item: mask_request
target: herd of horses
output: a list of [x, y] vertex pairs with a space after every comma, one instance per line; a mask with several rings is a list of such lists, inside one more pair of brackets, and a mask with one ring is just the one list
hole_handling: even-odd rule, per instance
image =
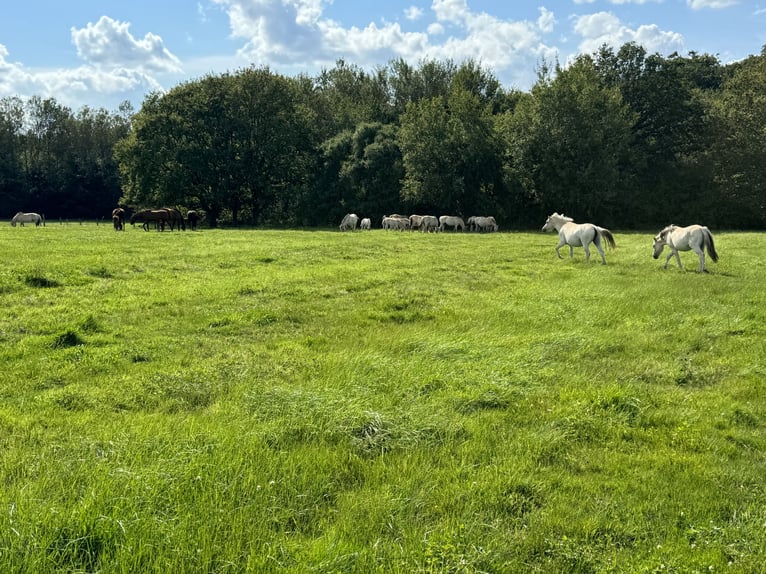
[[[493, 232], [498, 230], [498, 224], [493, 216], [470, 216], [466, 222], [462, 217], [445, 215], [438, 217], [430, 215], [409, 215], [394, 214], [382, 216], [381, 224], [383, 230], [418, 230], [424, 232], [431, 232], [444, 231], [449, 229], [462, 231]], [[355, 213], [349, 213], [344, 216], [339, 227], [341, 231], [355, 230], [358, 224], [360, 229], [365, 230], [371, 229], [371, 218], [359, 218]]]
[[[653, 258], [657, 260], [666, 246], [670, 249], [664, 265], [666, 269], [671, 258], [675, 257], [679, 268], [683, 270], [679, 251], [692, 251], [699, 256], [699, 272], [706, 272], [705, 253], [716, 263], [718, 258], [712, 234], [707, 227], [696, 224], [684, 227], [672, 224], [662, 229], [653, 239]], [[558, 235], [558, 243], [555, 248], [558, 257], [563, 258], [559, 250], [565, 245], [569, 247], [571, 259], [574, 255], [574, 247], [583, 247], [587, 262], [590, 258], [590, 244], [594, 245], [600, 256], [602, 264], [606, 264], [604, 244], [612, 249], [617, 246], [611, 230], [589, 223], [578, 224], [570, 217], [555, 212], [547, 218], [541, 231], [555, 231]], [[495, 232], [499, 229], [495, 217], [473, 216], [468, 218], [467, 223], [460, 217], [444, 215], [438, 218], [431, 216], [394, 214], [382, 217], [381, 227], [386, 230], [419, 230], [423, 232], [454, 230], [453, 231]], [[362, 230], [371, 230], [371, 221], [368, 217], [360, 219], [355, 213], [348, 213], [343, 218], [339, 227], [341, 231], [354, 230], [359, 226]]]
[[[149, 230], [150, 224], [154, 224], [156, 230], [163, 232], [167, 226], [171, 231], [176, 230], [186, 230], [187, 224], [192, 231], [195, 231], [200, 220], [199, 214], [194, 210], [189, 210], [185, 218], [178, 209], [168, 207], [156, 209], [146, 209], [138, 211], [131, 215], [130, 220], [131, 225], [135, 226], [136, 223], [140, 223], [145, 232]], [[123, 231], [125, 223], [125, 209], [117, 207], [112, 212], [112, 220], [115, 231]]]
[[[653, 239], [653, 257], [657, 260], [667, 245], [669, 252], [663, 265], [666, 269], [671, 258], [675, 257], [679, 268], [683, 269], [679, 251], [692, 251], [699, 256], [699, 272], [706, 272], [705, 253], [716, 263], [718, 258], [712, 234], [707, 227], [696, 224], [684, 227], [672, 224], [662, 229]], [[583, 247], [586, 261], [590, 259], [590, 244], [594, 245], [600, 255], [602, 264], [606, 264], [604, 244], [611, 248], [616, 246], [614, 237], [610, 230], [591, 223], [578, 224], [570, 217], [553, 212], [542, 227], [542, 231], [557, 231], [558, 243], [554, 249], [559, 258], [563, 258], [560, 252], [561, 247], [568, 245], [571, 259], [574, 255], [574, 247]], [[382, 217], [381, 228], [388, 230], [419, 230], [423, 232], [445, 231], [449, 229], [456, 231], [495, 232], [499, 229], [493, 216], [473, 216], [468, 218], [467, 223], [459, 216], [402, 215], [393, 214]], [[146, 232], [152, 223], [159, 232], [166, 228], [184, 230], [188, 227], [196, 231], [201, 216], [194, 210], [189, 210], [185, 217], [175, 208], [141, 209], [130, 216], [130, 224], [140, 223]], [[341, 231], [360, 229], [371, 230], [371, 218], [360, 218], [353, 212], [344, 216], [339, 227]], [[22, 226], [26, 223], [33, 223], [37, 226], [45, 225], [45, 217], [37, 213], [27, 213], [18, 211], [11, 220], [11, 226]], [[115, 232], [124, 230], [126, 211], [120, 207], [113, 209], [112, 219]]]

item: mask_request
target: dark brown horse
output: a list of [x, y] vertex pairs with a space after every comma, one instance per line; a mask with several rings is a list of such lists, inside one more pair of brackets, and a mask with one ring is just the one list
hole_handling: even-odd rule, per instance
[[116, 231], [124, 230], [125, 212], [123, 208], [118, 207], [112, 210], [112, 219], [114, 227]]
[[146, 209], [137, 212], [132, 215], [130, 219], [131, 225], [135, 225], [136, 222], [140, 222], [145, 231], [148, 231], [148, 227], [149, 223], [154, 222], [158, 231], [163, 231], [170, 218], [169, 212], [165, 209]]
[[187, 213], [187, 219], [189, 226], [192, 231], [196, 231], [198, 222], [200, 221], [200, 217], [198, 212], [194, 210], [189, 210]]
[[180, 211], [174, 208], [163, 207], [162, 209], [168, 212], [168, 222], [170, 226], [171, 231], [177, 228], [180, 230], [185, 230], [185, 224], [184, 219]]

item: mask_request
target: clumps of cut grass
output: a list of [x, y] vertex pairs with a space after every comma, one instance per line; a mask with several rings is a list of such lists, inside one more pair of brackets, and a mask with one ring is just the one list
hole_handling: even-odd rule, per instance
[[87, 270], [88, 275], [99, 278], [108, 279], [113, 277], [113, 274], [103, 266]]
[[29, 274], [24, 277], [24, 282], [27, 286], [35, 288], [53, 288], [58, 287], [61, 285], [58, 281], [49, 278], [45, 276], [38, 272], [34, 272]]
[[72, 330], [68, 330], [56, 337], [53, 342], [52, 347], [55, 349], [69, 348], [84, 344], [85, 342], [78, 334], [78, 333]]
[[93, 315], [89, 315], [86, 319], [84, 319], [80, 325], [81, 330], [86, 333], [92, 333], [99, 332], [103, 330], [100, 324], [97, 320]]

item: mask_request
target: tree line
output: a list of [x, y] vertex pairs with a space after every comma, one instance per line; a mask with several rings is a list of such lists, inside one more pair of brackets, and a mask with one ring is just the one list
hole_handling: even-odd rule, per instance
[[0, 212], [9, 216], [19, 210], [46, 212], [47, 218], [102, 218], [118, 203], [132, 209], [165, 205], [204, 211], [208, 223], [290, 226], [334, 226], [350, 210], [378, 221], [383, 214], [398, 212], [495, 216], [503, 228], [535, 226], [552, 210], [615, 228], [652, 228], [670, 223], [702, 222], [709, 226], [748, 229], [762, 228], [766, 220], [766, 145], [766, 51], [728, 65], [707, 54], [660, 56], [630, 42], [617, 49], [604, 46], [593, 54], [581, 55], [567, 66], [541, 62], [535, 84], [528, 92], [503, 87], [491, 71], [474, 62], [424, 61], [415, 66], [398, 59], [369, 73], [342, 60], [316, 76], [286, 77], [263, 67], [205, 76], [147, 96], [136, 113], [126, 103], [116, 112], [83, 108], [76, 114], [51, 99], [0, 99]]

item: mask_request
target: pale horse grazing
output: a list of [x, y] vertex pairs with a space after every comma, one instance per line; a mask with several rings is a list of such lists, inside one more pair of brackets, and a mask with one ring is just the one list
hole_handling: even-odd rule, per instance
[[681, 227], [671, 224], [663, 229], [654, 237], [653, 250], [653, 258], [658, 259], [665, 246], [669, 246], [670, 252], [665, 261], [664, 268], [666, 268], [671, 257], [675, 256], [679, 269], [683, 268], [678, 251], [693, 251], [699, 255], [699, 272], [707, 272], [705, 265], [705, 248], [712, 261], [717, 262], [718, 258], [712, 234], [707, 227], [695, 224], [685, 227]]
[[34, 223], [36, 227], [41, 225], [45, 226], [45, 221], [44, 217], [39, 214], [33, 212], [27, 213], [19, 211], [15, 214], [11, 220], [11, 224], [14, 228], [18, 224], [23, 227], [25, 223]]
[[369, 218], [363, 218], [360, 223], [360, 229], [363, 230], [370, 230], [371, 228], [371, 219]]
[[349, 213], [344, 216], [341, 223], [339, 227], [340, 231], [344, 231], [348, 229], [353, 231], [356, 229], [357, 225], [359, 219], [357, 215], [353, 213]]
[[610, 248], [615, 248], [615, 239], [609, 230], [590, 223], [578, 224], [574, 223], [573, 219], [562, 214], [554, 213], [547, 218], [542, 230], [547, 231], [554, 229], [558, 232], [559, 242], [555, 249], [559, 258], [564, 258], [560, 253], [560, 248], [565, 245], [569, 245], [570, 253], [570, 258], [573, 257], [573, 247], [578, 246], [583, 246], [587, 262], [590, 257], [589, 244], [593, 243], [601, 256], [602, 264], [606, 263], [602, 242], [603, 238]]

